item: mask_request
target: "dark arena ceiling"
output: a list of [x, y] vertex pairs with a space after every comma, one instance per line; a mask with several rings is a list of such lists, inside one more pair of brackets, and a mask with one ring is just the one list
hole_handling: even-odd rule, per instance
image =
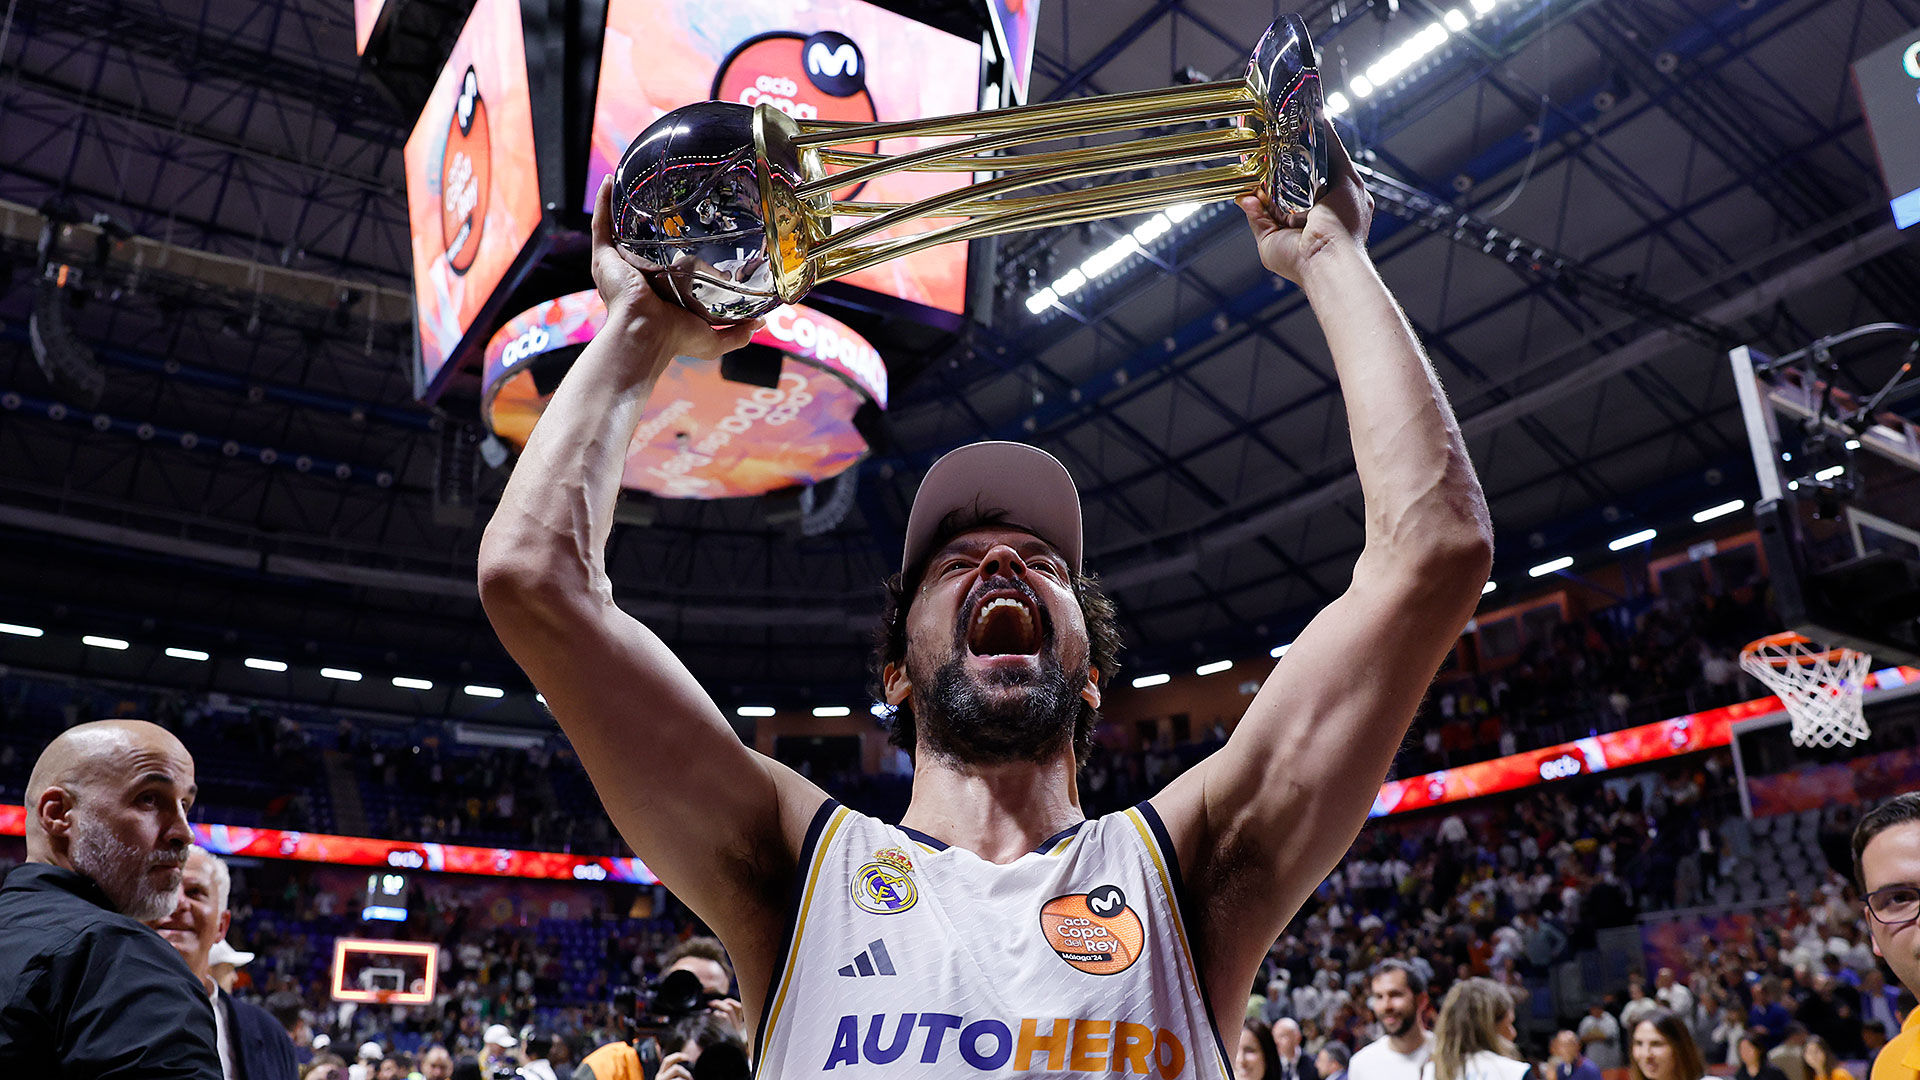
[[[300, 660], [486, 676], [524, 687], [484, 622], [472, 587], [478, 539], [508, 474], [472, 461], [476, 387], [459, 383], [429, 411], [414, 404], [408, 371], [410, 262], [400, 151], [412, 120], [357, 62], [347, 0], [13, 0], [0, 39], [0, 286], [0, 607], [54, 627], [235, 643]], [[1472, 23], [1340, 116], [1341, 131], [1379, 180], [1371, 250], [1443, 375], [1490, 498], [1501, 545], [1495, 580], [1515, 591], [1532, 564], [1753, 490], [1725, 349], [1748, 342], [1776, 355], [1861, 322], [1916, 319], [1920, 230], [1895, 231], [1848, 64], [1920, 22], [1917, 0], [1465, 0]], [[1260, 653], [1285, 640], [1346, 584], [1363, 535], [1341, 403], [1321, 336], [1301, 296], [1261, 270], [1236, 209], [1206, 209], [1052, 310], [1030, 313], [1027, 298], [1140, 220], [1010, 236], [999, 244], [990, 322], [921, 356], [889, 356], [905, 373], [880, 450], [859, 466], [853, 509], [829, 532], [806, 536], [765, 500], [633, 503], [609, 555], [620, 601], [668, 639], [720, 700], [843, 695], [861, 684], [879, 580], [895, 566], [912, 488], [935, 454], [981, 436], [1027, 439], [1063, 458], [1083, 487], [1089, 563], [1117, 594], [1134, 668]], [[1040, 7], [1034, 101], [1168, 86], [1184, 71], [1231, 78], [1279, 7], [1245, 0], [1048, 0]], [[108, 376], [97, 405], [57, 404], [28, 343], [39, 238], [47, 212], [80, 224], [62, 242], [86, 251], [97, 214], [125, 257], [92, 280], [71, 324]], [[1328, 87], [1342, 87], [1447, 11], [1427, 1], [1306, 3], [1301, 11], [1322, 48]], [[886, 5], [953, 25], [978, 18], [965, 0]], [[462, 5], [414, 2], [423, 34], [458, 29]], [[443, 495], [467, 468], [479, 471], [470, 506]]]

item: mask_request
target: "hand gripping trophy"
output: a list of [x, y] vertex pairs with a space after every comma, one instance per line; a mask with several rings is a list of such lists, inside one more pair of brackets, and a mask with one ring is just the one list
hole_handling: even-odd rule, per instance
[[[613, 197], [615, 244], [662, 295], [717, 324], [741, 323], [798, 300], [820, 282], [935, 245], [1032, 228], [1063, 225], [1194, 201], [1221, 201], [1258, 191], [1277, 216], [1305, 213], [1327, 180], [1328, 159], [1317, 58], [1303, 19], [1289, 13], [1261, 36], [1242, 79], [899, 122], [861, 123], [793, 119], [772, 106], [708, 101], [667, 112], [630, 143], [617, 169]], [[906, 204], [835, 200], [831, 193], [901, 170], [1001, 174], [993, 179]], [[1061, 150], [1020, 152], [1032, 144], [1225, 119], [1233, 124]], [[835, 148], [903, 137], [952, 138], [942, 144], [894, 156]], [[1098, 182], [1063, 193], [1018, 194], [1035, 187], [1179, 165], [1191, 167], [1161, 175]], [[897, 224], [928, 217], [958, 219], [927, 231], [886, 237]]]

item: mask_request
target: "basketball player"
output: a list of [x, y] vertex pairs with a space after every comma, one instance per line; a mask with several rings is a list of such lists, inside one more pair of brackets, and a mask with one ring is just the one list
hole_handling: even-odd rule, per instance
[[1219, 1031], [1237, 1031], [1247, 990], [1271, 942], [1356, 836], [1426, 685], [1476, 604], [1491, 561], [1486, 506], [1442, 390], [1364, 248], [1373, 205], [1337, 144], [1331, 189], [1306, 216], [1279, 221], [1253, 196], [1242, 201], [1265, 266], [1299, 284], [1317, 312], [1341, 381], [1365, 503], [1366, 542], [1349, 588], [1301, 633], [1224, 746], [1139, 807], [1089, 823], [1081, 812], [1075, 773], [1113, 667], [1112, 608], [1083, 572], [1078, 494], [1060, 463], [1034, 448], [998, 442], [959, 448], [929, 470], [911, 511], [880, 678], [916, 767], [911, 804], [899, 828], [845, 810], [799, 774], [742, 746], [711, 699], [657, 636], [616, 607], [603, 561], [626, 451], [656, 378], [675, 356], [714, 357], [749, 340], [751, 325], [717, 331], [657, 298], [610, 245], [610, 195], [602, 189], [595, 208], [593, 269], [610, 318], [563, 381], [517, 467], [481, 545], [481, 596], [500, 637], [549, 700], [624, 838], [725, 943], [736, 964], [762, 1076], [949, 1076], [976, 1072], [1231, 1077]]

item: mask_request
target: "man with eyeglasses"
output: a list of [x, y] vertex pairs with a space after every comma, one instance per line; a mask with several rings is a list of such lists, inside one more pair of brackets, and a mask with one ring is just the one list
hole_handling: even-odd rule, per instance
[[[1863, 817], [1854, 833], [1853, 848], [1856, 876], [1864, 895], [1874, 953], [1884, 959], [1904, 987], [1920, 996], [1920, 791], [1893, 797]], [[1870, 1080], [1920, 1080], [1920, 1007], [1910, 1012], [1898, 1036], [1889, 1042], [1874, 1062]]]

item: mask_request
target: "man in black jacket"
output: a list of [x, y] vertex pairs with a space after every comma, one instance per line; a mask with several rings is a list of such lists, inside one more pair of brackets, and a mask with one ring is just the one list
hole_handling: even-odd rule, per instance
[[75, 726], [54, 739], [36, 762], [27, 786], [27, 863], [10, 873], [0, 891], [0, 1077], [171, 1080], [221, 1080], [212, 1008], [179, 955], [141, 922], [163, 916], [175, 906], [191, 836], [186, 817], [196, 795], [194, 763], [182, 744], [163, 728], [139, 721], [105, 721]]
[[224, 1080], [296, 1080], [297, 1068], [294, 1048], [282, 1025], [263, 1009], [235, 998], [218, 986], [211, 973], [211, 949], [225, 938], [232, 917], [227, 907], [231, 884], [230, 871], [223, 861], [198, 846], [191, 848], [184, 870], [179, 902], [165, 918], [149, 924], [174, 947], [201, 984], [214, 1008], [218, 1049]]

